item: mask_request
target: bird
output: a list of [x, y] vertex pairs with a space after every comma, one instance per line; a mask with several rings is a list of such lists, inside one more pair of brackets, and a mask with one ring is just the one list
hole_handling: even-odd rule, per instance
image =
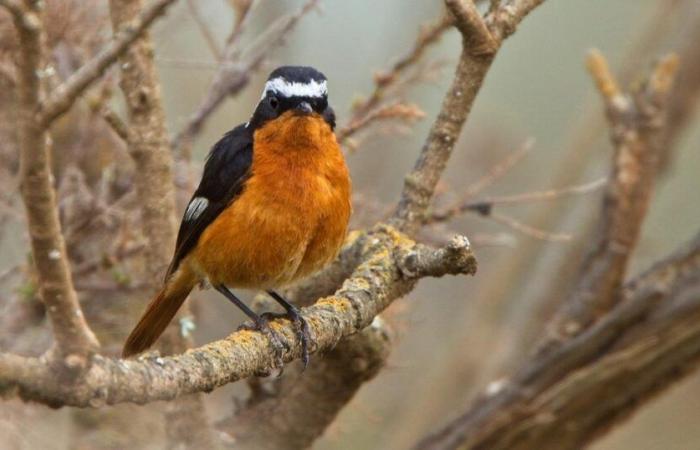
[[164, 331], [186, 298], [196, 286], [211, 286], [246, 314], [253, 322], [252, 328], [264, 332], [271, 341], [276, 352], [281, 352], [281, 342], [269, 326], [270, 313], [258, 315], [234, 293], [232, 289], [248, 289], [265, 291], [286, 310], [284, 316], [293, 321], [302, 345], [302, 359], [305, 366], [308, 362], [309, 329], [298, 308], [279, 294], [281, 289], [320, 270], [337, 256], [346, 236], [351, 210], [351, 181], [346, 163], [335, 134], [335, 114], [328, 102], [328, 80], [320, 71], [308, 66], [281, 66], [271, 72], [264, 86], [262, 95], [249, 121], [230, 130], [212, 147], [205, 162], [200, 182], [184, 211], [177, 236], [174, 254], [159, 292], [154, 296], [124, 344], [122, 357], [130, 357], [149, 349]]

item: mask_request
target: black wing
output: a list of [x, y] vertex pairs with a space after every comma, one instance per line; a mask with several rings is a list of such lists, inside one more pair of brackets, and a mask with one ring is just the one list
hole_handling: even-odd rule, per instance
[[244, 125], [240, 125], [224, 135], [212, 148], [207, 158], [200, 183], [193, 195], [183, 216], [177, 238], [176, 250], [166, 276], [166, 280], [176, 271], [181, 261], [196, 245], [202, 233], [208, 225], [212, 223], [224, 209], [240, 195], [249, 176], [252, 163], [253, 149], [252, 132]]

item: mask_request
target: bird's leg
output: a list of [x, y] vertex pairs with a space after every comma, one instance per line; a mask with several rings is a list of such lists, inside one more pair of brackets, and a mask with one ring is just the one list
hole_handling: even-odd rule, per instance
[[[310, 331], [306, 320], [302, 317], [298, 308], [289, 302], [276, 292], [271, 290], [266, 292], [286, 310], [285, 316], [294, 323], [297, 332], [297, 336], [301, 342], [302, 346], [302, 361], [305, 369], [307, 367], [309, 360], [309, 351]], [[275, 315], [270, 313], [265, 314], [269, 316], [275, 317]]]
[[252, 310], [232, 292], [225, 286], [219, 285], [214, 287], [218, 291], [247, 315], [254, 323], [252, 327], [245, 324], [241, 325], [238, 329], [252, 329], [264, 333], [268, 338], [275, 354], [275, 365], [278, 369], [283, 367], [282, 355], [284, 351], [290, 349], [270, 327], [268, 321], [267, 317], [258, 315]]

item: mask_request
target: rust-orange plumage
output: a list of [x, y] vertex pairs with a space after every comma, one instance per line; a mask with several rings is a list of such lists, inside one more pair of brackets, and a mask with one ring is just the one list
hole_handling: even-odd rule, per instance
[[264, 289], [284, 306], [292, 320], [302, 321], [295, 308], [274, 291], [313, 273], [332, 260], [337, 254], [345, 237], [351, 209], [350, 200], [351, 186], [347, 167], [334, 134], [334, 114], [327, 102], [326, 78], [310, 67], [285, 66], [273, 71], [268, 80], [261, 100], [250, 122], [231, 131], [213, 148], [205, 167], [201, 183], [189, 204], [182, 221], [175, 254], [162, 289], [156, 296], [127, 340], [123, 352], [124, 356], [136, 354], [150, 347], [164, 330], [191, 290], [200, 282], [206, 281], [242, 309], [262, 328], [266, 327], [265, 319], [254, 314], [231, 292], [230, 288]]

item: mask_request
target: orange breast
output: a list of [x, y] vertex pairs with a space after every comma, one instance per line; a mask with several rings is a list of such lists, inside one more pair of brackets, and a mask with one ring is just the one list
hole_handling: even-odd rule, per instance
[[332, 130], [320, 116], [295, 116], [291, 113], [286, 113], [255, 132], [252, 173], [243, 192], [204, 232], [187, 262], [198, 272], [214, 283], [222, 283], [232, 287], [265, 289], [283, 286], [319, 269], [335, 257], [344, 239], [350, 214], [350, 182], [347, 168]]

